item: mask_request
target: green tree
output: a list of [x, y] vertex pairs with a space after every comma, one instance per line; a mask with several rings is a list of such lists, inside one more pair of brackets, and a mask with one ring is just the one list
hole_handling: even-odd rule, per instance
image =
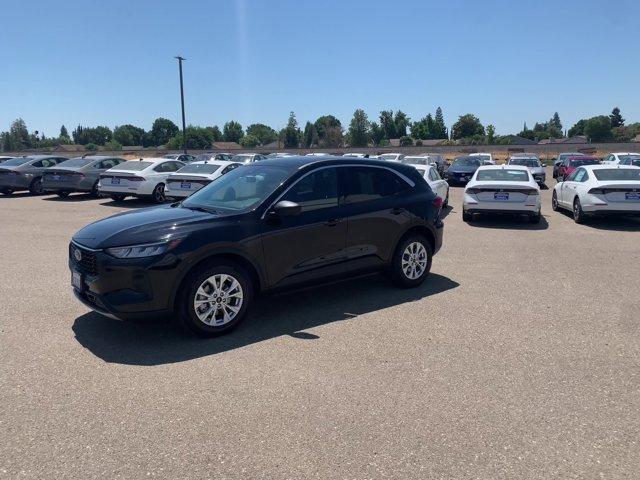
[[342, 126], [340, 121], [332, 115], [324, 115], [315, 120], [314, 125], [319, 139], [318, 144], [323, 147], [337, 147], [341, 145], [342, 141]]
[[495, 142], [495, 129], [494, 125], [490, 124], [489, 124], [486, 129], [487, 137], [487, 143], [490, 144], [494, 144]]
[[12, 122], [9, 132], [10, 138], [11, 136], [12, 150], [19, 150], [31, 147], [33, 142], [32, 138], [29, 134], [26, 124], [22, 118], [18, 118]]
[[584, 130], [587, 120], [585, 119], [581, 119], [574, 125], [568, 130], [568, 137], [571, 137], [579, 135], [584, 135]]
[[459, 117], [458, 121], [453, 125], [451, 135], [452, 139], [456, 140], [468, 137], [472, 137], [475, 135], [484, 135], [485, 131], [483, 126], [478, 118], [472, 114], [466, 114]]
[[314, 145], [318, 145], [319, 140], [317, 130], [314, 124], [308, 121], [307, 122], [304, 129], [303, 138], [303, 146], [306, 148], [310, 148], [314, 146]]
[[60, 134], [59, 136], [61, 139], [64, 138], [70, 139], [69, 134], [65, 126], [63, 124], [60, 129]]
[[409, 125], [410, 121], [406, 114], [399, 110], [395, 114], [394, 118], [395, 130], [397, 136], [402, 137], [407, 135], [407, 128]]
[[283, 132], [284, 136], [283, 140], [285, 148], [298, 148], [301, 134], [294, 112], [291, 110], [287, 125]]
[[611, 128], [611, 120], [608, 116], [602, 115], [588, 119], [584, 127], [584, 135], [586, 135], [590, 141], [598, 142], [603, 141], [610, 140], [613, 136]]
[[556, 129], [561, 132], [562, 132], [562, 125], [558, 112], [555, 112], [550, 122], [549, 123]]
[[113, 139], [121, 145], [132, 146], [143, 145], [143, 141], [146, 133], [142, 128], [134, 126], [135, 125], [125, 124], [127, 125], [118, 126], [114, 129], [113, 134]]
[[400, 146], [412, 146], [414, 143], [413, 138], [405, 135], [400, 138], [399, 141]]
[[372, 143], [376, 146], [380, 146], [385, 137], [384, 136], [384, 130], [379, 124], [375, 122], [370, 122], [370, 136]]
[[[203, 127], [189, 125], [185, 130], [186, 144], [186, 149], [207, 149], [211, 148], [211, 144], [213, 141], [213, 135], [210, 129]], [[182, 132], [178, 132], [174, 137], [167, 142], [167, 146], [171, 149], [184, 149]]]
[[104, 146], [106, 150], [116, 151], [118, 150], [122, 150], [122, 144], [115, 140], [111, 140], [113, 141], [106, 142]]
[[614, 107], [612, 111], [611, 115], [609, 116], [612, 129], [613, 128], [620, 127], [624, 125], [625, 120], [621, 115], [620, 110], [618, 107]]
[[246, 134], [241, 138], [239, 142], [243, 147], [248, 148], [254, 148], [259, 145], [260, 145], [260, 141], [258, 137], [252, 134]]
[[241, 124], [235, 121], [231, 121], [224, 124], [223, 130], [223, 135], [224, 141], [231, 142], [237, 142], [241, 139], [244, 134]]
[[223, 137], [223, 136], [219, 128], [220, 127], [213, 125], [215, 126], [212, 126], [204, 127], [211, 133], [213, 142], [217, 142], [222, 141]]
[[349, 142], [352, 147], [366, 147], [369, 142], [369, 138], [370, 123], [365, 112], [361, 109], [357, 109], [354, 113], [348, 131]]
[[148, 137], [148, 141], [149, 145], [157, 146], [166, 145], [179, 131], [178, 126], [170, 120], [162, 117], [159, 117], [153, 122], [151, 131]]
[[398, 138], [397, 134], [396, 125], [393, 116], [393, 110], [384, 110], [380, 112], [380, 124], [384, 132], [384, 138], [389, 139], [394, 138]]
[[435, 115], [434, 128], [432, 134], [434, 139], [448, 139], [448, 132], [445, 123], [441, 107], [437, 107]]
[[251, 125], [247, 127], [246, 132], [247, 135], [251, 135], [258, 139], [260, 145], [264, 145], [268, 144], [277, 140], [278, 136], [277, 132], [272, 128], [266, 125], [260, 123], [256, 123]]

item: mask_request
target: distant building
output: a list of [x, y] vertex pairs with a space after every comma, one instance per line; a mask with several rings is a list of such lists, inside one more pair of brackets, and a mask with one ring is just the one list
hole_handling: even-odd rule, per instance
[[213, 142], [212, 144], [212, 148], [218, 150], [228, 151], [229, 150], [235, 150], [242, 149], [242, 146], [235, 142]]
[[543, 139], [537, 143], [541, 145], [552, 144], [588, 144], [589, 142], [586, 136], [578, 135], [573, 137], [565, 138], [553, 138]]
[[536, 145], [537, 143], [533, 140], [532, 140], [522, 137], [515, 135], [507, 135], [503, 137], [502, 138], [504, 143], [506, 141], [507, 146], [508, 145]]

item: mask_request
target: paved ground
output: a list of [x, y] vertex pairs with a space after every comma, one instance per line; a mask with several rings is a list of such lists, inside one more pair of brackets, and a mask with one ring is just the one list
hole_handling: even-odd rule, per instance
[[408, 478], [638, 478], [640, 470], [640, 340], [639, 311], [640, 222], [633, 220], [601, 221], [583, 227], [550, 209], [550, 190], [544, 191], [544, 221], [539, 226], [499, 219], [463, 224], [461, 220], [461, 189], [452, 189], [453, 209], [447, 215], [444, 248], [433, 262], [433, 274], [421, 289], [398, 291], [377, 276], [260, 302], [250, 319], [232, 335], [214, 340], [198, 340], [162, 323], [136, 325], [112, 321], [89, 312], [71, 296], [66, 247], [72, 233], [88, 222], [122, 210], [108, 200], [0, 197], [2, 268], [0, 294], [0, 478], [231, 478], [317, 478], [321, 479]]

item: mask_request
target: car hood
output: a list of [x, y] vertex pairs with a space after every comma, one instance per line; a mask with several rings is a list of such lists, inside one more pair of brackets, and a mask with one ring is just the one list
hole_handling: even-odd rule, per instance
[[204, 222], [208, 222], [221, 218], [221, 216], [210, 213], [191, 210], [177, 206], [168, 205], [164, 206], [147, 208], [115, 215], [88, 225], [77, 232], [73, 237], [73, 241], [83, 246], [94, 249], [100, 249], [117, 246], [151, 243], [163, 240], [170, 236], [179, 236], [186, 234], [195, 229]]

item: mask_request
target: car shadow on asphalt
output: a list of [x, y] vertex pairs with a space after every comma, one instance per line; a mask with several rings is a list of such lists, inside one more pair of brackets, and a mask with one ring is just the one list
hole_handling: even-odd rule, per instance
[[453, 208], [450, 204], [445, 207], [442, 208], [440, 218], [443, 219], [445, 219], [453, 210]]
[[185, 331], [170, 320], [139, 323], [112, 320], [93, 312], [82, 315], [76, 319], [72, 328], [79, 343], [105, 362], [132, 365], [150, 366], [180, 362], [220, 353], [254, 344], [266, 340], [286, 335], [298, 340], [316, 340], [319, 336], [304, 330], [339, 321], [358, 321], [358, 317], [367, 313], [423, 299], [456, 288], [460, 284], [444, 276], [432, 273], [422, 285], [412, 289], [400, 289], [392, 286], [387, 279], [378, 274], [294, 292], [258, 298], [248, 318], [235, 330], [224, 336], [208, 339], [199, 338]]
[[0, 199], [15, 199], [27, 197], [36, 197], [39, 195], [33, 195], [28, 192], [24, 191], [26, 192], [21, 192], [11, 193], [10, 195], [0, 194]]
[[99, 199], [98, 197], [95, 197], [88, 193], [84, 194], [71, 194], [66, 197], [61, 197], [55, 194], [46, 194], [44, 195], [50, 195], [42, 199], [46, 201], [61, 202], [82, 202]]
[[[633, 232], [640, 231], [640, 217], [622, 216], [611, 216], [607, 217], [588, 217], [582, 225], [586, 227], [602, 230], [628, 232]], [[561, 209], [555, 212], [565, 216], [573, 221], [573, 213], [567, 210]]]
[[528, 217], [524, 216], [525, 215], [519, 216], [507, 215], [475, 214], [472, 221], [467, 222], [468, 226], [479, 228], [507, 229], [520, 230], [547, 230], [549, 225], [544, 215], [542, 215], [539, 224], [534, 224], [530, 223]]
[[141, 199], [135, 198], [131, 198], [120, 201], [108, 200], [100, 204], [101, 206], [121, 208], [137, 209], [170, 204], [171, 202], [168, 201], [161, 204], [156, 203], [150, 200]]

